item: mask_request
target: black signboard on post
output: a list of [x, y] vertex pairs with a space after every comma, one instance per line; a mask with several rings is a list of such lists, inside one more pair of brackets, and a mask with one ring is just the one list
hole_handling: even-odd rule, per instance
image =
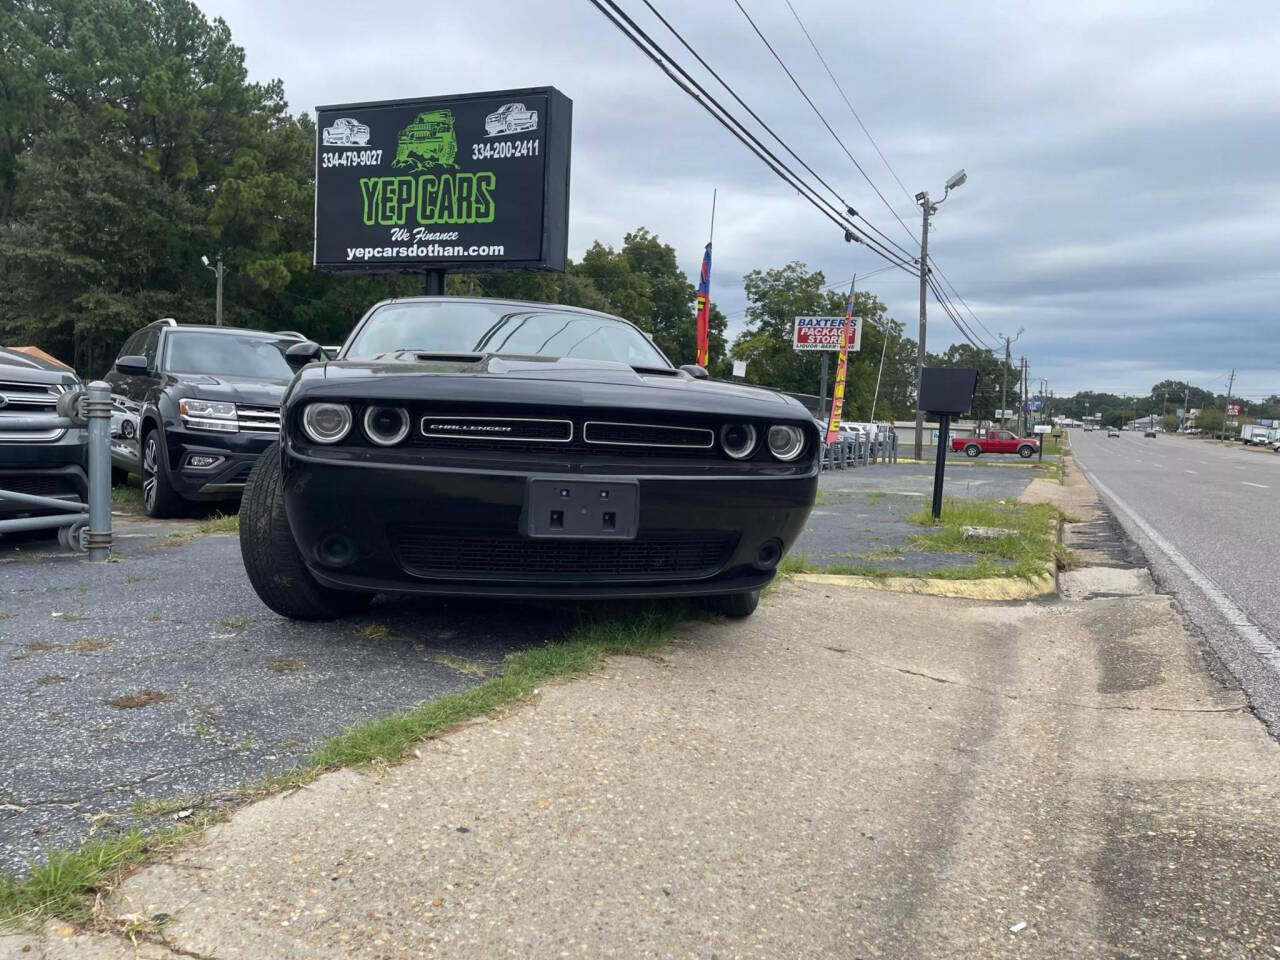
[[444, 270], [528, 269], [564, 270], [566, 263], [572, 101], [553, 88], [547, 87], [432, 98], [317, 107], [317, 133], [314, 264], [318, 269], [371, 272], [426, 272], [441, 275]]
[[935, 520], [940, 519], [942, 505], [945, 463], [949, 445], [950, 417], [966, 414], [971, 410], [976, 387], [977, 370], [964, 368], [922, 368], [919, 395], [919, 405], [925, 412], [939, 416], [939, 428], [936, 453], [934, 484], [932, 502], [932, 515]]

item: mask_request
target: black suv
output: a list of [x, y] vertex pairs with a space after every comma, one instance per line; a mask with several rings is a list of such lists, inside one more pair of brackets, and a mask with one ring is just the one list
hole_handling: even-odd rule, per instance
[[[17, 419], [42, 414], [54, 414], [58, 397], [81, 386], [74, 372], [37, 354], [14, 349], [0, 348], [0, 489], [73, 501], [87, 502], [87, 431], [83, 428], [28, 429], [15, 426]], [[0, 517], [56, 512], [43, 510], [11, 501], [0, 500]]]
[[254, 462], [279, 435], [279, 404], [294, 372], [286, 361], [285, 350], [304, 339], [298, 333], [272, 333], [236, 328], [177, 324], [173, 319], [162, 319], [130, 336], [106, 379], [111, 385], [113, 405], [111, 446], [114, 478], [119, 481], [125, 473], [141, 474], [144, 512], [156, 518], [181, 514], [187, 501], [238, 498]]

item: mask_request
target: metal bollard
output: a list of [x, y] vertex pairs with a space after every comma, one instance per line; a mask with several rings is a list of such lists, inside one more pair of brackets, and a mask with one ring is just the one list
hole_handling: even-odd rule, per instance
[[86, 540], [89, 561], [100, 562], [107, 560], [112, 545], [111, 506], [111, 466], [109, 436], [111, 409], [110, 385], [101, 380], [89, 383], [83, 410], [88, 421], [88, 478], [89, 524]]

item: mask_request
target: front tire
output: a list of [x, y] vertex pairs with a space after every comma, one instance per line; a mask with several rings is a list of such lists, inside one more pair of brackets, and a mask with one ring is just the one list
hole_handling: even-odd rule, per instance
[[184, 512], [185, 501], [172, 487], [165, 465], [160, 430], [156, 428], [147, 432], [142, 443], [141, 478], [143, 494], [143, 508], [146, 515], [155, 518], [169, 518], [179, 516]]
[[1018, 455], [1024, 459], [1029, 459], [1033, 454], [1035, 452], [1033, 447], [1029, 446], [1023, 446], [1018, 449]]
[[760, 597], [760, 589], [740, 593], [721, 595], [704, 598], [705, 606], [712, 611], [733, 619], [740, 619], [750, 616], [757, 609]]
[[261, 600], [276, 613], [294, 620], [330, 620], [353, 614], [367, 607], [373, 598], [372, 594], [338, 590], [319, 584], [307, 569], [289, 527], [284, 508], [280, 445], [276, 442], [264, 452], [249, 475], [241, 502], [239, 528], [242, 559], [251, 584]]
[[981, 452], [981, 449], [979, 445], [970, 443], [964, 447], [964, 451], [965, 455], [971, 458], [975, 458], [979, 456]]

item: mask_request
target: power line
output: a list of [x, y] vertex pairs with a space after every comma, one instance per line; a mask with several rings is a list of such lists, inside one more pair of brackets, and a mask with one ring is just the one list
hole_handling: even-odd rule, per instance
[[766, 146], [739, 120], [713, 96], [612, 0], [589, 0], [592, 4], [625, 36], [660, 68], [667, 76], [777, 175], [842, 230], [847, 240], [857, 240], [883, 259], [913, 273], [914, 267], [878, 241], [866, 234]]
[[958, 313], [945, 294], [939, 287], [932, 277], [928, 275], [927, 283], [936, 300], [951, 321], [970, 344], [977, 349], [988, 352], [994, 352], [992, 348], [984, 343], [980, 343], [964, 324]]
[[901, 189], [909, 202], [914, 202], [911, 194], [900, 179], [872, 136], [843, 90], [792, 4], [790, 0], [786, 0], [787, 5], [818, 59], [854, 118], [888, 170]]
[[[856, 274], [856, 278], [859, 282], [898, 268], [893, 264], [863, 273]], [[855, 278], [851, 278], [830, 284], [819, 289], [819, 293], [840, 289], [847, 290]], [[747, 314], [748, 308], [725, 316], [726, 321], [737, 319], [743, 317]]]
[[952, 293], [958, 298], [965, 309], [977, 324], [993, 339], [1000, 339], [988, 329], [969, 306], [962, 296], [936, 263], [936, 260], [930, 255], [930, 265], [935, 269]]
[[858, 171], [872, 188], [885, 206], [902, 227], [914, 243], [917, 239], [879, 189], [855, 158], [793, 74], [743, 6], [740, 0], [734, 0], [735, 4], [760, 39], [787, 75], [796, 88]]

